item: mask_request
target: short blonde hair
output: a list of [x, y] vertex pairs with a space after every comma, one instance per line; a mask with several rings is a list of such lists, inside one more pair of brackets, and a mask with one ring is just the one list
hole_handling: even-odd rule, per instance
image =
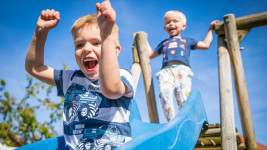
[[[92, 15], [88, 15], [81, 17], [75, 21], [71, 29], [72, 36], [74, 36], [75, 33], [79, 30], [87, 26], [93, 26], [91, 25], [98, 27], [96, 28], [100, 28], [98, 26], [97, 18], [97, 14], [90, 14]], [[114, 37], [114, 41], [116, 45], [119, 45], [119, 36], [118, 31], [119, 29], [117, 25], [115, 23], [112, 29], [112, 34]]]
[[182, 12], [175, 10], [169, 10], [171, 11], [167, 11], [164, 16], [164, 20], [166, 15], [166, 14], [172, 12], [177, 13], [177, 16], [178, 14], [180, 18], [183, 23], [186, 24], [186, 20], [187, 22], [186, 17]]

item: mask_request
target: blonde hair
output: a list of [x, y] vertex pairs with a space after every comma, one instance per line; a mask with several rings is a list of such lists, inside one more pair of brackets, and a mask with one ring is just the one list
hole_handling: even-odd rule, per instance
[[[97, 18], [97, 14], [90, 14], [92, 15], [88, 15], [81, 17], [75, 21], [72, 27], [71, 28], [71, 32], [73, 37], [75, 33], [79, 30], [85, 27], [90, 26], [97, 26], [95, 27], [99, 28], [98, 25]], [[115, 23], [112, 29], [112, 34], [114, 38], [114, 41], [116, 45], [119, 45], [119, 36], [118, 31], [119, 29], [117, 25]]]
[[186, 24], [186, 20], [187, 22], [186, 17], [182, 12], [175, 10], [169, 10], [171, 11], [167, 11], [164, 16], [164, 20], [166, 15], [166, 14], [171, 12], [176, 13], [177, 13], [177, 16], [178, 14], [180, 18], [183, 23]]

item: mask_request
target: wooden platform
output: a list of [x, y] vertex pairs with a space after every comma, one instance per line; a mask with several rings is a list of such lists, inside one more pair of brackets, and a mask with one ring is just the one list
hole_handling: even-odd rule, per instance
[[[220, 150], [221, 148], [221, 128], [220, 124], [205, 124], [202, 129], [200, 134], [199, 138], [195, 147], [195, 150]], [[241, 138], [237, 129], [236, 130], [236, 134], [237, 144], [238, 150], [244, 150], [245, 148], [245, 146], [241, 139]]]

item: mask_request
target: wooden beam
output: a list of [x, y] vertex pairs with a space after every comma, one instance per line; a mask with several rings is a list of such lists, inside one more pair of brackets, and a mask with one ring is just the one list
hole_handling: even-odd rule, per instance
[[215, 136], [219, 136], [220, 138], [221, 134], [221, 128], [210, 128], [212, 129], [203, 130], [201, 131], [200, 136], [200, 137]]
[[234, 110], [233, 103], [232, 83], [231, 78], [231, 69], [229, 52], [228, 51], [224, 36], [219, 36], [218, 39], [218, 48], [219, 74], [220, 104], [220, 116], [222, 132], [221, 136], [222, 138], [222, 149], [224, 150], [237, 149], [236, 141], [235, 128]]
[[[203, 150], [208, 149], [222, 149], [221, 136], [221, 125], [219, 124], [213, 125], [215, 124], [204, 124], [201, 131], [199, 138], [195, 146], [195, 149], [199, 149]], [[237, 149], [240, 150], [244, 150], [245, 147], [243, 142], [241, 139], [238, 131], [237, 128], [235, 128]]]
[[242, 30], [237, 30], [238, 37], [238, 41], [241, 42], [251, 29], [246, 29]]
[[243, 65], [240, 51], [237, 33], [237, 28], [235, 18], [233, 14], [228, 14], [223, 17], [224, 23], [225, 37], [226, 35], [227, 40], [227, 44], [229, 51], [232, 64], [235, 83], [235, 86], [238, 104], [239, 110], [242, 126], [245, 142], [246, 148], [250, 150], [253, 149], [257, 149], [257, 146], [254, 132], [249, 103], [248, 95], [245, 80]]
[[138, 52], [139, 57], [142, 71], [145, 88], [146, 97], [147, 99], [147, 103], [149, 114], [150, 122], [153, 123], [159, 123], [157, 108], [156, 102], [155, 99], [154, 89], [152, 77], [152, 73], [150, 65], [150, 60], [148, 54], [146, 36], [144, 32], [139, 32], [141, 33], [137, 33], [135, 37], [135, 42], [136, 48]]
[[[259, 27], [262, 26], [267, 25], [267, 11], [264, 12], [255, 14], [241, 17], [235, 19], [236, 25], [237, 30], [250, 29], [255, 27]], [[221, 35], [223, 35], [225, 33], [224, 28], [224, 22], [222, 21], [217, 23], [216, 22], [215, 29], [216, 34]]]
[[194, 150], [221, 150], [221, 146], [219, 145], [215, 146], [202, 146], [204, 147], [201, 146], [195, 147]]

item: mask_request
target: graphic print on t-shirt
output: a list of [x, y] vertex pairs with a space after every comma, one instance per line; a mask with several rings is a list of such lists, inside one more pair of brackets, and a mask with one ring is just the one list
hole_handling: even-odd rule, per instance
[[168, 49], [169, 47], [169, 49], [172, 48], [176, 48], [177, 46], [177, 42], [173, 42], [169, 43]]
[[121, 133], [117, 127], [116, 125], [104, 125], [97, 128], [89, 128], [85, 129], [83, 136], [78, 145], [77, 149], [80, 150], [107, 150], [111, 150], [111, 149], [119, 146], [123, 143], [125, 142], [125, 136], [123, 135], [121, 135]]
[[68, 89], [65, 97], [64, 106], [64, 112], [66, 119], [66, 121], [68, 124], [72, 122], [78, 117], [79, 121], [84, 120], [97, 116], [99, 111], [98, 106], [100, 105], [101, 99], [99, 99], [99, 97], [96, 92], [92, 92], [86, 91], [85, 87], [81, 85], [77, 84], [72, 84]]

